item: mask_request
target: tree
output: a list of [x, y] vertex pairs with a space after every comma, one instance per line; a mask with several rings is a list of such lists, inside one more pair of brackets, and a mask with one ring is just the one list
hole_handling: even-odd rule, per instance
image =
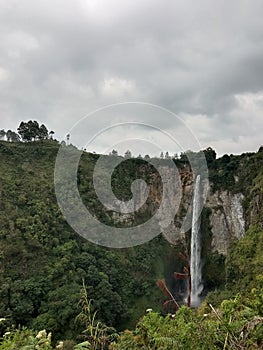
[[131, 151], [129, 150], [128, 149], [125, 153], [124, 157], [127, 158], [131, 158]]
[[39, 128], [38, 132], [38, 136], [37, 134], [39, 140], [47, 139], [48, 137], [48, 130], [44, 124], [42, 124]]
[[48, 138], [48, 130], [44, 124], [43, 123], [40, 127], [38, 122], [30, 120], [31, 121], [25, 122], [21, 122], [18, 128], [18, 132], [21, 137], [22, 140], [28, 142], [38, 140], [43, 140]]
[[38, 123], [35, 120], [34, 122], [30, 120], [29, 122], [21, 122], [17, 130], [23, 141], [32, 141], [32, 139], [35, 139], [37, 134], [37, 130], [39, 127]]
[[116, 156], [118, 156], [118, 151], [113, 149], [111, 153], [111, 155]]
[[31, 131], [32, 135], [33, 142], [34, 141], [38, 138], [40, 129], [39, 125], [37, 121], [31, 121], [31, 119], [28, 123], [29, 129]]
[[6, 133], [6, 137], [8, 142], [19, 142], [20, 140], [20, 138], [18, 134], [13, 131], [9, 129]]
[[209, 164], [213, 163], [216, 158], [216, 152], [210, 147], [208, 147], [208, 148], [204, 150], [204, 152], [206, 159], [207, 163]]
[[49, 137], [52, 141], [53, 140], [53, 136], [55, 133], [55, 132], [51, 130], [49, 133]]
[[20, 137], [19, 136], [16, 132], [12, 131], [11, 132], [10, 134], [11, 142], [19, 142], [20, 141]]
[[17, 129], [18, 133], [23, 141], [32, 141], [32, 138], [35, 137], [35, 131], [33, 125], [36, 127], [36, 124], [33, 124], [32, 120], [31, 119], [28, 123], [22, 122], [20, 124], [18, 128]]
[[165, 159], [170, 159], [171, 158], [168, 151], [165, 153]]
[[6, 132], [6, 137], [8, 142], [12, 141], [11, 140], [11, 132], [13, 131], [9, 130]]
[[180, 155], [180, 160], [184, 162], [187, 162], [188, 160], [187, 156], [187, 152], [181, 152]]
[[4, 129], [1, 129], [0, 132], [0, 140], [4, 140], [6, 135], [6, 133]]

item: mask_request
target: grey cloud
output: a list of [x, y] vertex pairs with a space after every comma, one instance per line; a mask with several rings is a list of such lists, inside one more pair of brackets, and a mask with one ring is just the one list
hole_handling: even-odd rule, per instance
[[[228, 2], [195, 1], [135, 1], [127, 0], [117, 5], [114, 1], [99, 0], [95, 2], [83, 0], [74, 1], [50, 0], [44, 2], [33, 0], [18, 1], [12, 0], [0, 0], [0, 73], [0, 87], [0, 105], [3, 115], [1, 119], [3, 126], [15, 128], [23, 118], [38, 118], [57, 131], [58, 137], [62, 137], [77, 120], [94, 109], [108, 104], [125, 101], [145, 101], [161, 105], [181, 115], [187, 114], [194, 124], [198, 114], [206, 115], [211, 124], [204, 123], [201, 135], [206, 146], [207, 140], [214, 141], [217, 147], [224, 149], [228, 140], [222, 139], [222, 147], [219, 140], [227, 126], [229, 134], [241, 132], [236, 125], [244, 116], [235, 97], [238, 94], [263, 92], [263, 47], [262, 43], [263, 29], [262, 15], [263, 3], [259, 0], [253, 2], [232, 0]], [[176, 125], [174, 118], [164, 121], [163, 126], [165, 130], [173, 129]], [[146, 123], [158, 119], [158, 115], [146, 114], [142, 117]], [[88, 133], [98, 128], [91, 124], [104, 125], [104, 121], [92, 120]], [[262, 126], [262, 119], [254, 117], [259, 131]], [[103, 120], [115, 118], [106, 114]], [[239, 140], [237, 136], [235, 150], [238, 149]], [[217, 127], [213, 132], [211, 125]], [[255, 150], [260, 145], [255, 144]]]

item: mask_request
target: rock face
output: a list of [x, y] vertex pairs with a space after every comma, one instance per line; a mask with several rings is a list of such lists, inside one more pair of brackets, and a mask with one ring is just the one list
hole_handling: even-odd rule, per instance
[[232, 194], [227, 191], [217, 191], [214, 193], [209, 193], [205, 206], [211, 209], [210, 221], [212, 236], [212, 250], [225, 255], [227, 252], [228, 247], [230, 243], [233, 238], [240, 239], [244, 235], [245, 231], [245, 225], [244, 214], [243, 210], [242, 203], [244, 196], [240, 193]]
[[[181, 241], [185, 241], [186, 233], [182, 228], [184, 226], [186, 219], [191, 219], [193, 196], [193, 189], [194, 179], [190, 169], [187, 165], [186, 167], [179, 169], [180, 192], [178, 189], [178, 179], [169, 180], [173, 176], [170, 167], [163, 167], [161, 170], [163, 177], [168, 184], [162, 184], [159, 177], [153, 174], [149, 187], [149, 198], [141, 208], [141, 212], [145, 214], [145, 218], [154, 215], [159, 206], [163, 205], [163, 216], [167, 213], [167, 217], [171, 217], [171, 208], [176, 209], [176, 213], [174, 220], [166, 221], [164, 216], [160, 218], [160, 230], [169, 242], [175, 244]], [[246, 225], [244, 217], [244, 210], [242, 204], [244, 197], [242, 193], [232, 193], [225, 190], [212, 192], [210, 184], [208, 184], [207, 198], [204, 201], [204, 207], [210, 211], [208, 226], [211, 233], [211, 251], [226, 255], [230, 242], [234, 239], [239, 239], [244, 235]], [[114, 222], [132, 225], [136, 220], [136, 214], [131, 212], [126, 214], [114, 213]], [[162, 196], [165, 188], [164, 196], [166, 199], [162, 204]], [[171, 198], [177, 204], [171, 203]], [[177, 186], [170, 185], [175, 182]]]
[[[239, 239], [245, 234], [245, 229], [244, 210], [242, 204], [244, 197], [242, 193], [233, 193], [224, 190], [213, 193], [209, 185], [206, 199], [204, 203], [204, 208], [208, 208], [210, 213], [208, 225], [211, 231], [211, 246], [212, 252], [217, 252], [226, 255], [230, 242], [234, 239]], [[185, 168], [180, 171], [182, 190], [182, 195], [181, 204], [173, 222], [163, 231], [164, 236], [172, 243], [174, 244], [185, 239], [185, 232], [182, 231], [182, 226], [187, 212], [192, 211], [193, 191], [193, 177], [189, 168]]]
[[[242, 204], [244, 197], [242, 193], [231, 193], [228, 191], [220, 191], [212, 192], [209, 185], [208, 193], [204, 204], [204, 208], [209, 209], [210, 214], [208, 226], [211, 231], [211, 246], [212, 252], [217, 252], [226, 256], [229, 245], [233, 239], [239, 239], [245, 234], [245, 227], [244, 210]], [[193, 196], [193, 180], [190, 185], [188, 181], [183, 189], [183, 193], [182, 204], [179, 211], [176, 216], [174, 221], [163, 233], [166, 238], [172, 243], [176, 243], [176, 241], [184, 239], [185, 235], [181, 228], [185, 213], [189, 207], [191, 211]]]

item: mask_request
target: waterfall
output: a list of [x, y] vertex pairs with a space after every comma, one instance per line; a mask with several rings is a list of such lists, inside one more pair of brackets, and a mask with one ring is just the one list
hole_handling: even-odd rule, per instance
[[192, 226], [191, 241], [190, 269], [191, 277], [191, 288], [192, 286], [191, 295], [191, 306], [198, 306], [200, 303], [200, 298], [199, 296], [203, 289], [202, 280], [201, 252], [201, 243], [200, 220], [200, 175], [198, 175], [196, 179], [194, 191], [193, 206]]

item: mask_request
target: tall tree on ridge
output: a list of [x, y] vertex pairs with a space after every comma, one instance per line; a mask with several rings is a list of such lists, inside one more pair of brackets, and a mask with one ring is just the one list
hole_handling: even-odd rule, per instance
[[0, 132], [0, 140], [4, 140], [6, 135], [6, 133], [4, 129], [1, 129]]
[[41, 140], [48, 139], [48, 134], [49, 136], [48, 130], [44, 124], [43, 123], [40, 127], [38, 122], [30, 120], [31, 121], [25, 122], [21, 122], [18, 128], [18, 132], [21, 137], [22, 140], [28, 142], [37, 140]]

